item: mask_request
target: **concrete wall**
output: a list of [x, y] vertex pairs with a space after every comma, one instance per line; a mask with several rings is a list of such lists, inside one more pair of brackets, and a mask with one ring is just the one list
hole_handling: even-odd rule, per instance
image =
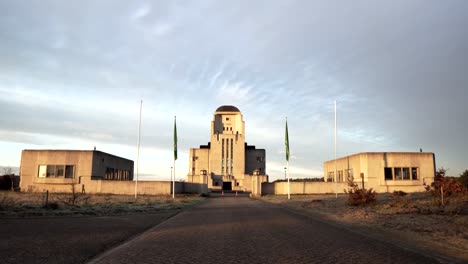
[[[347, 184], [345, 183], [320, 182], [290, 182], [290, 194], [317, 194], [340, 193], [344, 193], [344, 190], [348, 188]], [[288, 182], [275, 182], [273, 183], [262, 183], [261, 187], [262, 189], [262, 195], [272, 194], [277, 195], [284, 195], [288, 194]]]

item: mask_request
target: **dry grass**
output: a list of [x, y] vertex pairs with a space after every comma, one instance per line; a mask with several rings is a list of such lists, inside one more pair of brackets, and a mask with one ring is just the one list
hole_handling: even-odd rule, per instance
[[313, 214], [318, 214], [322, 217], [329, 220], [352, 226], [387, 231], [401, 237], [418, 240], [418, 242], [429, 244], [439, 249], [454, 249], [460, 254], [468, 256], [468, 197], [464, 195], [452, 200], [450, 204], [442, 208], [436, 205], [429, 193], [416, 193], [403, 196], [388, 194], [378, 194], [376, 203], [372, 206], [360, 207], [347, 205], [348, 195], [339, 195], [337, 200], [334, 195], [294, 195], [289, 201], [286, 196], [263, 196], [262, 200], [272, 203], [280, 204], [294, 209]]
[[140, 196], [135, 200], [134, 196], [126, 195], [99, 194], [87, 195], [79, 195], [73, 204], [70, 203], [71, 194], [63, 194], [49, 193], [47, 206], [45, 206], [46, 193], [22, 193], [6, 191], [0, 192], [0, 217], [48, 216], [79, 215], [109, 215], [139, 213], [152, 213], [164, 210], [173, 210], [182, 209], [192, 205], [204, 199], [204, 198], [194, 195], [177, 195], [174, 200], [169, 196]]

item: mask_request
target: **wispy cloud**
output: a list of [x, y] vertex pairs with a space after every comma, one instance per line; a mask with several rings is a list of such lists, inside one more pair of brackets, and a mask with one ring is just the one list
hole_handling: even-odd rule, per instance
[[[365, 2], [342, 4], [339, 10], [334, 2], [298, 1], [284, 1], [280, 3], [241, 1], [188, 1], [138, 2], [114, 1], [111, 5], [95, 2], [72, 4], [46, 0], [27, 4], [16, 1], [0, 1], [0, 76], [0, 133], [10, 152], [0, 155], [0, 160], [11, 153], [28, 144], [40, 144], [45, 137], [49, 143], [67, 147], [96, 144], [109, 147], [109, 151], [124, 155], [133, 151], [137, 128], [139, 100], [144, 99], [143, 126], [143, 141], [150, 150], [145, 153], [150, 174], [167, 175], [167, 165], [162, 161], [154, 166], [149, 160], [171, 153], [171, 119], [176, 114], [180, 122], [181, 146], [185, 149], [207, 143], [212, 112], [221, 104], [233, 104], [240, 108], [246, 122], [246, 136], [249, 143], [267, 149], [267, 168], [271, 178], [282, 177], [281, 165], [284, 159], [284, 117], [289, 116], [291, 148], [298, 175], [318, 175], [323, 161], [333, 158], [333, 101], [338, 100], [340, 156], [363, 151], [411, 150], [420, 147], [437, 153], [444, 166], [460, 171], [465, 166], [462, 160], [468, 148], [464, 133], [468, 128], [465, 121], [468, 74], [468, 39], [466, 32], [468, 2], [460, 1], [440, 2], [414, 1], [382, 2], [378, 6]], [[79, 143], [64, 146], [63, 141]], [[332, 12], [336, 19], [329, 19]]]

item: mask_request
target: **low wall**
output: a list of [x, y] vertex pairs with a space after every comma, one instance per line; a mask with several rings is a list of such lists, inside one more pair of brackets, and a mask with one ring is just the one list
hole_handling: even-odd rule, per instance
[[[290, 182], [290, 194], [315, 194], [340, 193], [344, 193], [344, 190], [348, 187], [346, 183], [321, 182]], [[262, 183], [262, 195], [273, 194], [279, 195], [283, 195], [288, 194], [288, 182], [275, 182], [273, 183]]]
[[[138, 181], [137, 188], [137, 193], [141, 195], [168, 195], [172, 193], [171, 190], [172, 182], [166, 181]], [[113, 181], [101, 180], [100, 183], [100, 188], [95, 192], [99, 193], [120, 194], [130, 195], [135, 193], [135, 181]], [[176, 193], [181, 193], [182, 186], [176, 183]]]
[[[172, 181], [138, 181], [137, 185], [135, 181], [123, 181], [101, 180], [91, 180], [91, 177], [85, 177], [81, 176], [77, 181], [74, 188], [76, 192], [82, 192], [94, 194], [98, 193], [107, 194], [112, 194], [131, 195], [135, 194], [135, 186], [137, 186], [137, 192], [140, 195], [172, 195]], [[41, 191], [49, 190], [49, 192], [62, 193], [68, 193], [72, 192], [72, 184], [36, 183], [30, 189], [21, 191], [43, 192]], [[206, 184], [202, 184], [182, 182], [175, 182], [175, 194], [190, 193], [208, 193], [208, 188]]]
[[[187, 194], [196, 193], [200, 194], [204, 193], [204, 194], [208, 193], [208, 188], [207, 184], [191, 183], [187, 182], [183, 182], [183, 193], [189, 193]], [[177, 185], [176, 186], [177, 188]]]

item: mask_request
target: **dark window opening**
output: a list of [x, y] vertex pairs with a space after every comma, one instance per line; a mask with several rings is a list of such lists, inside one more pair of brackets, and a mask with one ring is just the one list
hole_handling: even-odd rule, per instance
[[66, 165], [65, 168], [65, 178], [73, 178], [74, 176], [74, 166], [70, 165]]
[[392, 168], [385, 168], [384, 171], [385, 176], [385, 180], [393, 180], [393, 177]]

